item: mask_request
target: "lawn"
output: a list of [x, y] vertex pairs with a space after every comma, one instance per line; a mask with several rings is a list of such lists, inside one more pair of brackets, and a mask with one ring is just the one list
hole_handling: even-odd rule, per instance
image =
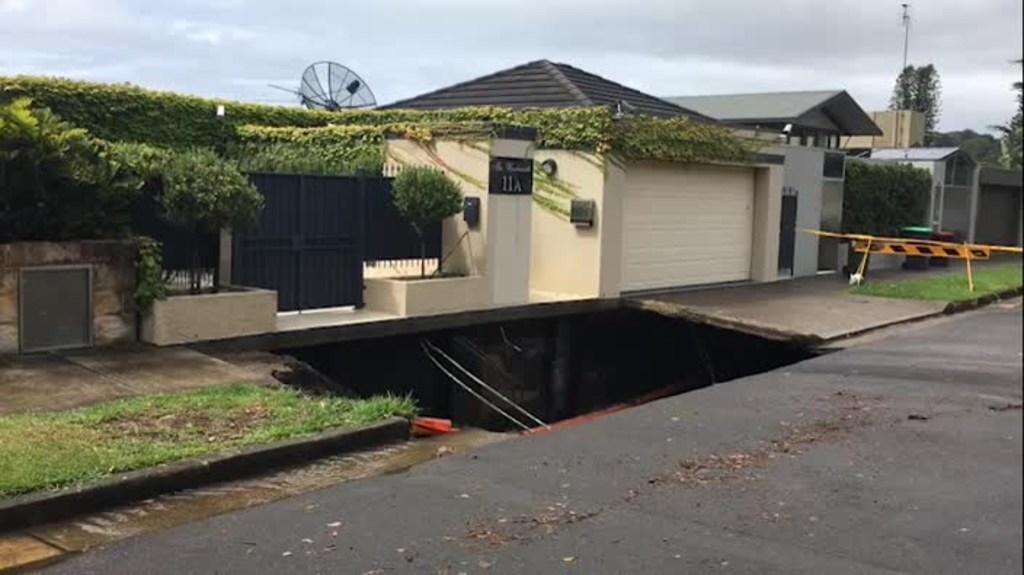
[[917, 279], [894, 281], [873, 281], [869, 278], [865, 284], [851, 289], [854, 294], [894, 298], [941, 301], [951, 302], [975, 298], [1022, 286], [1022, 266], [1018, 264], [1013, 265], [987, 266], [977, 266], [974, 275], [976, 290], [970, 292], [966, 275], [962, 268], [943, 275]]
[[411, 398], [383, 396], [366, 399], [311, 397], [287, 388], [274, 388], [249, 384], [239, 384], [185, 392], [120, 400], [63, 412], [22, 414], [0, 417], [0, 498], [37, 490], [70, 486], [98, 479], [111, 474], [239, 447], [311, 434], [325, 429], [365, 425], [393, 416], [411, 417], [416, 410]]

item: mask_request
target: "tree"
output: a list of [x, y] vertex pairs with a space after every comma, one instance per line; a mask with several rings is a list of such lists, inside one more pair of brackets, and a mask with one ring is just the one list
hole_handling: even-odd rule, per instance
[[941, 82], [938, 70], [931, 64], [922, 67], [908, 66], [903, 70], [897, 79], [890, 104], [890, 110], [911, 110], [923, 113], [925, 117], [925, 143], [929, 145], [934, 136], [941, 112]]
[[[1024, 125], [1024, 83], [1018, 81], [1013, 84], [1013, 89], [1017, 92], [1018, 110], [1007, 125], [994, 127], [1003, 134], [1002, 141], [1002, 155], [1001, 162], [1004, 167], [1017, 170], [1022, 168], [1022, 129]], [[1015, 63], [1019, 65], [1023, 62], [1019, 59]]]
[[0, 242], [32, 240], [52, 241], [119, 237], [127, 234], [133, 203], [143, 182], [133, 172], [114, 160], [110, 144], [92, 137], [86, 130], [71, 126], [44, 108], [33, 108], [29, 99], [21, 98], [0, 105]]
[[431, 226], [462, 211], [463, 207], [463, 196], [457, 184], [440, 172], [428, 167], [407, 167], [393, 181], [393, 202], [397, 209], [412, 225], [420, 240], [421, 266], [421, 277], [426, 278], [425, 260], [426, 256], [426, 243], [424, 233]]
[[[225, 228], [243, 228], [255, 222], [263, 206], [263, 196], [234, 165], [206, 149], [192, 149], [176, 155], [169, 160], [164, 170], [164, 189], [161, 201], [167, 218], [171, 221], [188, 227], [196, 233], [216, 233]], [[198, 250], [194, 250], [192, 267], [190, 271], [190, 288], [193, 293], [198, 292], [201, 286], [201, 275]]]
[[983, 165], [990, 166], [1000, 166], [1003, 150], [999, 139], [990, 134], [977, 132], [973, 130], [967, 129], [965, 130], [935, 133], [931, 142], [931, 146], [942, 147], [958, 147], [965, 151], [976, 161]]

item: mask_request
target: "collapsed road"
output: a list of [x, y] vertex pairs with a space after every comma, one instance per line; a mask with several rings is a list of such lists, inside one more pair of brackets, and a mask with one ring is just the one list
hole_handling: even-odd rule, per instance
[[524, 437], [425, 464], [403, 474], [357, 481], [123, 541], [52, 566], [47, 573], [521, 573], [525, 572], [634, 573], [726, 572], [739, 573], [1020, 573], [1022, 568], [1021, 308], [1017, 303], [918, 324], [876, 341], [772, 371], [693, 391], [556, 431]]

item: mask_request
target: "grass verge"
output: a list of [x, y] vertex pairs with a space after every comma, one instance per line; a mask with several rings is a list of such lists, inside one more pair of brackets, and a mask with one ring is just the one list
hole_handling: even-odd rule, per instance
[[975, 268], [975, 292], [970, 292], [966, 274], [962, 269], [945, 275], [910, 280], [870, 282], [852, 289], [852, 294], [896, 298], [952, 302], [977, 298], [1022, 286], [1022, 266], [1017, 264]]
[[99, 479], [107, 475], [244, 446], [271, 442], [310, 434], [332, 428], [360, 426], [380, 421], [392, 416], [411, 417], [416, 410], [412, 398], [388, 396], [360, 399], [310, 397], [288, 388], [273, 388], [249, 384], [239, 384], [178, 393], [125, 399], [62, 412], [22, 414], [0, 417], [0, 498], [43, 489], [65, 487]]

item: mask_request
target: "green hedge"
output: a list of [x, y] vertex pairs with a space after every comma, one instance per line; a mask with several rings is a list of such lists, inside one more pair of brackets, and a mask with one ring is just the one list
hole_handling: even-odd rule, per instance
[[[0, 101], [22, 96], [31, 98], [36, 106], [46, 106], [61, 118], [107, 141], [136, 142], [169, 148], [206, 147], [224, 151], [234, 147], [236, 153], [251, 145], [295, 146], [288, 155], [295, 157], [310, 156], [315, 166], [337, 161], [347, 165], [366, 166], [381, 162], [386, 137], [404, 137], [426, 142], [438, 138], [480, 138], [492, 134], [495, 126], [528, 126], [538, 129], [538, 146], [555, 149], [582, 150], [600, 153], [615, 152], [626, 158], [683, 161], [744, 162], [755, 148], [725, 128], [682, 119], [630, 118], [616, 122], [608, 107], [541, 109], [516, 109], [485, 107], [438, 110], [361, 110], [330, 112], [223, 101], [149, 90], [127, 85], [114, 85], [38, 77], [0, 77]], [[257, 162], [274, 164], [273, 158], [262, 152]], [[216, 117], [217, 105], [225, 105], [226, 115], [221, 119]]]
[[926, 224], [931, 190], [931, 177], [927, 171], [907, 165], [869, 163], [851, 160], [847, 163], [844, 193], [843, 228], [845, 232], [889, 236], [897, 236], [902, 227]]
[[[220, 148], [233, 138], [234, 126], [248, 124], [280, 126], [320, 126], [333, 121], [334, 113], [201, 98], [167, 92], [152, 91], [129, 85], [104, 84], [62, 79], [26, 76], [0, 77], [0, 102], [19, 97], [29, 97], [35, 106], [46, 106], [64, 120], [87, 130], [94, 136], [111, 141], [139, 142], [168, 147], [201, 147]], [[226, 115], [223, 119], [216, 118], [217, 105], [225, 105]]]

